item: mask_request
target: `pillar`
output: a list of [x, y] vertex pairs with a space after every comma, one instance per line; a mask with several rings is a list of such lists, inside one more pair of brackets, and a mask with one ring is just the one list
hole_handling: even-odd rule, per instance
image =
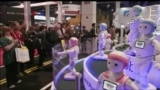
[[62, 1], [59, 1], [58, 4], [58, 15], [57, 20], [58, 22], [62, 22]]
[[45, 7], [45, 13], [46, 19], [46, 23], [47, 29], [49, 27], [50, 23], [50, 7], [51, 6], [47, 5]]
[[24, 20], [26, 24], [26, 30], [30, 29], [29, 28], [30, 25], [31, 27], [31, 12], [30, 1], [24, 1], [23, 5], [24, 3]]
[[119, 21], [120, 19], [119, 20], [120, 10], [120, 1], [116, 1], [116, 14], [117, 14], [115, 18], [116, 18], [116, 21], [118, 21], [117, 26], [118, 27], [121, 29], [120, 32], [120, 40], [119, 38], [120, 42], [118, 43], [123, 43], [124, 39], [123, 35], [124, 31], [124, 27], [120, 25], [122, 24], [118, 22], [121, 22]]
[[119, 23], [116, 21], [119, 21], [119, 17], [120, 7], [120, 1], [116, 1], [115, 4], [116, 2], [116, 14], [115, 12], [116, 16], [115, 14], [115, 20], [117, 23], [116, 24], [117, 26], [115, 27], [120, 27]]
[[[96, 14], [97, 10], [96, 7], [97, 9], [96, 3], [97, 5], [96, 1], [82, 1], [81, 6], [81, 26], [86, 26], [86, 28], [89, 32], [90, 31], [92, 27], [92, 23], [96, 23]], [[97, 37], [91, 37], [93, 38], [88, 38], [88, 40], [86, 44], [87, 44], [86, 47], [87, 51], [86, 49], [86, 53], [92, 53], [96, 51], [97, 49]]]
[[96, 23], [96, 3], [97, 5], [96, 1], [82, 1], [81, 8], [81, 26], [86, 26], [86, 29], [88, 30], [92, 29], [91, 28], [92, 23]]

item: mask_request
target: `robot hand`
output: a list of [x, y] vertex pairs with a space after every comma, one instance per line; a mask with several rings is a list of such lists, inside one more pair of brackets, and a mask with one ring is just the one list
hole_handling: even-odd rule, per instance
[[155, 69], [156, 67], [159, 71], [160, 69], [160, 63], [156, 63], [155, 65]]
[[155, 69], [156, 67], [159, 71], [160, 69], [160, 55], [156, 55], [155, 58]]

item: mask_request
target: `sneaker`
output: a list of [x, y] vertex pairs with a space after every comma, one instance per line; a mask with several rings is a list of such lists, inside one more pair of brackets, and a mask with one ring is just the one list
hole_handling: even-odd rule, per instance
[[12, 85], [9, 86], [10, 89], [12, 89], [16, 87], [13, 83]]
[[19, 80], [15, 83], [21, 83], [22, 81], [23, 80]]

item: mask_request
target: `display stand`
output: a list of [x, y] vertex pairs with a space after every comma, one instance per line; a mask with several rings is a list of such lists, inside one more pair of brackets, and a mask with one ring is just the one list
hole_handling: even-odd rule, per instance
[[75, 72], [75, 76], [74, 74], [73, 76], [71, 72], [69, 72], [65, 74], [64, 77], [65, 80], [76, 80], [76, 78], [80, 73], [79, 72]]

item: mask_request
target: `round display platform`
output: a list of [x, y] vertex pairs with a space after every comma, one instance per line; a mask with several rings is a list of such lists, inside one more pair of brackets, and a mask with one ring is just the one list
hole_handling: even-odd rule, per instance
[[[84, 59], [78, 60], [76, 63], [75, 67], [77, 71], [78, 72], [82, 73], [83, 76], [81, 82], [81, 90], [93, 90], [91, 89], [95, 88], [97, 81], [97, 79], [100, 74], [101, 73], [107, 70], [106, 61], [104, 60], [97, 60], [93, 58], [92, 59], [88, 56]], [[68, 65], [64, 67], [56, 76], [54, 82], [55, 80], [55, 86], [57, 90], [76, 90], [77, 85], [75, 80], [65, 80], [64, 78], [64, 74], [67, 72], [69, 72]], [[117, 46], [121, 46], [123, 47], [118, 48], [120, 47], [114, 47], [114, 49], [119, 51], [123, 51], [128, 48], [129, 45], [126, 44], [122, 44]], [[153, 74], [155, 74], [155, 76], [151, 78], [153, 79], [153, 80], [149, 80], [151, 81], [155, 80], [155, 79], [160, 78], [160, 74], [158, 74], [159, 76], [158, 76], [154, 73], [157, 71], [153, 71], [156, 69], [152, 69], [154, 70], [151, 70]], [[158, 85], [156, 86], [157, 83], [156, 81], [152, 82], [153, 86], [150, 83], [150, 89], [155, 90], [154, 84], [158, 89], [159, 88]], [[92, 54], [89, 56], [95, 55], [96, 55], [99, 53], [97, 52]], [[107, 54], [111, 52], [109, 51], [104, 52]], [[149, 77], [153, 76], [151, 75], [147, 76]], [[129, 70], [130, 70], [130, 68], [126, 68]], [[159, 87], [160, 85], [160, 80], [159, 82]], [[126, 45], [124, 46], [122, 45]], [[154, 83], [155, 83], [156, 83], [155, 85]], [[131, 64], [130, 65], [131, 67]]]
[[[64, 77], [65, 73], [69, 72], [69, 66], [68, 65], [64, 67], [56, 76], [54, 81], [55, 83], [56, 90], [76, 90], [76, 85], [77, 87], [76, 82], [75, 80], [65, 80]], [[77, 72], [83, 73], [83, 63], [84, 59], [81, 59], [77, 61], [75, 67]], [[85, 90], [85, 89], [81, 89], [84, 90]], [[83, 88], [83, 86], [81, 87]]]
[[[56, 76], [54, 82], [55, 80], [55, 86], [57, 90], [75, 90], [77, 86], [76, 83], [76, 81], [74, 80], [65, 80], [64, 77], [65, 73], [69, 72], [69, 68], [68, 68], [69, 66], [68, 65], [64, 67]], [[93, 74], [95, 78], [97, 78], [101, 72], [105, 71], [107, 69], [106, 65], [106, 61], [102, 60], [103, 61], [99, 60], [101, 61], [97, 60], [95, 60], [87, 62], [88, 64], [87, 68], [90, 68], [86, 70], [89, 70], [89, 74], [90, 72], [92, 76]], [[88, 61], [86, 57], [85, 59], [81, 59], [77, 61], [75, 67], [77, 72], [79, 72], [83, 74], [83, 71], [85, 67], [83, 67], [84, 60], [85, 61], [87, 60]], [[83, 82], [84, 81], [82, 77], [81, 88], [81, 90], [86, 90], [88, 89], [84, 89]], [[93, 53], [95, 54], [91, 54], [94, 55], [99, 54], [97, 53]], [[107, 54], [110, 52], [106, 52]]]

